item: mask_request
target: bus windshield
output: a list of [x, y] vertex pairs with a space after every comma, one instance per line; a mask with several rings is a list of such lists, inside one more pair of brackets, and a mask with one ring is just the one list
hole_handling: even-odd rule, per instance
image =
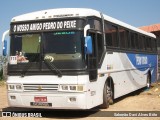
[[52, 70], [45, 64], [45, 61], [49, 61], [52, 64], [58, 69], [63, 71], [64, 70], [79, 70], [86, 69], [86, 65], [84, 60], [83, 49], [84, 49], [82, 44], [84, 39], [82, 31], [74, 30], [70, 31], [65, 31], [47, 32], [43, 32], [34, 34], [30, 33], [24, 34], [15, 34], [11, 35], [11, 47], [10, 52], [11, 56], [17, 56], [17, 63], [13, 65], [10, 62], [9, 68], [10, 66], [10, 71], [22, 71], [27, 70], [27, 72], [34, 71], [41, 72], [42, 75], [44, 71], [48, 71]]
[[21, 35], [12, 35], [11, 38], [11, 56], [17, 56], [17, 63], [35, 62], [38, 62], [39, 60], [40, 53], [40, 49], [41, 35], [39, 34], [23, 34]]
[[47, 58], [46, 56], [48, 55], [54, 57], [54, 60], [59, 60], [76, 59], [80, 59], [81, 57], [81, 41], [82, 41], [80, 36], [81, 32], [79, 31], [64, 31], [62, 32], [54, 32], [46, 33], [42, 34], [44, 35], [44, 49], [43, 49], [45, 56], [45, 58]]
[[44, 60], [50, 61], [55, 67], [61, 70], [68, 69], [74, 70], [72, 69], [84, 69], [85, 67], [85, 63], [83, 59], [83, 47], [82, 42], [84, 38], [82, 33], [84, 32], [80, 31], [58, 31], [56, 32], [49, 32], [43, 33], [43, 48]]

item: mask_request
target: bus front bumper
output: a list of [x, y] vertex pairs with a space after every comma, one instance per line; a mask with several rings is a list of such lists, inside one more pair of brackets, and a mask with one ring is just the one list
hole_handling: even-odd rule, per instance
[[78, 93], [68, 93], [63, 92], [59, 93], [60, 92], [56, 93], [35, 93], [27, 92], [29, 93], [12, 92], [8, 92], [8, 98], [9, 106], [12, 107], [22, 107], [37, 108], [41, 108], [58, 109], [91, 109], [87, 107], [87, 94], [86, 92]]

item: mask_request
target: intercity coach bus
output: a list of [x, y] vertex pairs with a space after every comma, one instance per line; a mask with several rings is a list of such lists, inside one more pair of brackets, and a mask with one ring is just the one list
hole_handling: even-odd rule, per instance
[[29, 13], [14, 17], [11, 21], [10, 28], [10, 37], [8, 59], [7, 80], [8, 98], [9, 106], [14, 107], [49, 108], [52, 109], [90, 109], [99, 105], [102, 108], [106, 108], [117, 98], [147, 86], [149, 87], [151, 83], [157, 81], [157, 43], [155, 35], [146, 32], [120, 21], [95, 10], [80, 8], [62, 8], [60, 9], [53, 9], [40, 11]]

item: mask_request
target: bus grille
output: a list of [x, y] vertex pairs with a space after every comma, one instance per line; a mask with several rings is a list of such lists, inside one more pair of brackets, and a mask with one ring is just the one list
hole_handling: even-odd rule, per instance
[[58, 84], [23, 84], [24, 90], [25, 91], [33, 91], [37, 92], [44, 91], [57, 91], [58, 89]]

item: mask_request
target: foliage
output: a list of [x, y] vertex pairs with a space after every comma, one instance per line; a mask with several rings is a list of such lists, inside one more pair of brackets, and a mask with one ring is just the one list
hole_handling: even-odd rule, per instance
[[0, 80], [4, 79], [3, 78], [3, 69], [1, 69], [0, 72]]

